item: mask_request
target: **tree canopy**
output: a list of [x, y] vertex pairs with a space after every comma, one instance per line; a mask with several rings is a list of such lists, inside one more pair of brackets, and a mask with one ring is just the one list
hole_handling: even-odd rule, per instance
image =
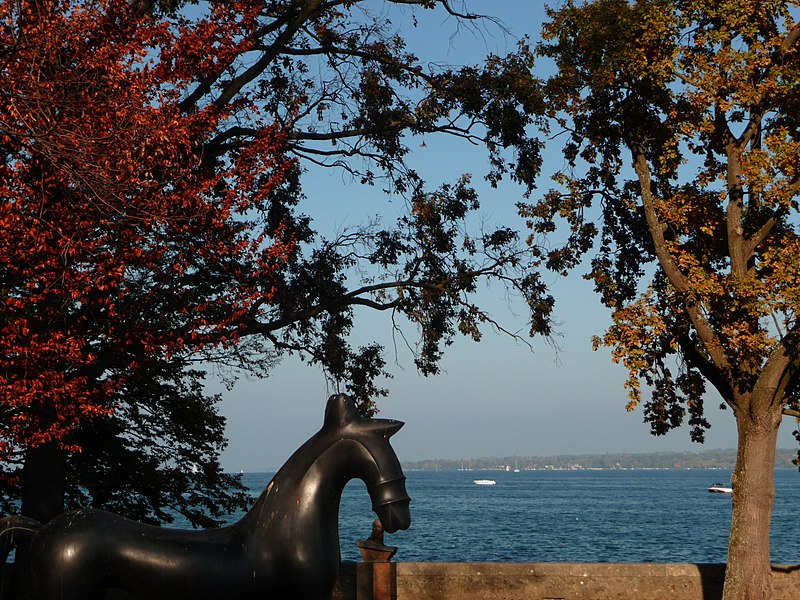
[[[179, 476], [184, 463], [211, 458], [208, 484], [229, 484], [213, 459], [223, 444], [221, 421], [209, 412], [194, 371], [186, 369], [191, 352], [236, 343], [228, 329], [251, 311], [256, 302], [269, 299], [295, 243], [278, 228], [269, 231], [246, 214], [268, 210], [269, 200], [293, 165], [285, 156], [286, 137], [274, 123], [265, 123], [247, 148], [212, 166], [199, 160], [198, 147], [246, 108], [242, 104], [183, 111], [177, 103], [206, 68], [191, 57], [223, 29], [231, 33], [234, 48], [245, 42], [232, 32], [254, 26], [233, 17], [215, 24], [215, 31], [197, 30], [184, 34], [114, 2], [77, 3], [3, 3], [4, 90], [0, 93], [3, 201], [0, 210], [3, 315], [0, 381], [3, 426], [2, 455], [12, 467], [26, 449], [56, 445], [72, 453], [72, 495], [89, 495], [97, 502], [125, 506], [106, 489], [112, 478], [100, 476], [104, 469], [129, 478], [130, 463], [162, 467], [162, 479]], [[165, 517], [159, 502], [149, 489], [149, 509], [134, 509], [137, 517]], [[176, 488], [169, 502], [194, 515], [193, 501], [185, 501]], [[144, 494], [150, 478], [144, 476], [137, 483]]]
[[556, 189], [520, 208], [532, 227], [532, 239], [562, 227], [569, 241], [549, 254], [548, 266], [562, 272], [584, 264], [602, 302], [612, 310], [612, 326], [594, 343], [611, 347], [614, 358], [628, 368], [629, 410], [641, 403], [654, 433], [661, 434], [688, 421], [692, 437], [701, 442], [707, 425], [706, 383], [710, 383], [738, 421], [739, 456], [734, 477], [734, 507], [725, 598], [769, 597], [769, 530], [775, 438], [783, 410], [796, 411], [798, 399], [798, 311], [800, 296], [798, 193], [800, 189], [800, 123], [798, 119], [798, 3], [770, 1], [721, 2], [664, 0], [568, 2], [549, 12], [540, 54], [554, 61], [557, 73], [545, 83], [552, 118], [569, 137], [563, 148], [567, 166], [555, 176]]
[[[507, 177], [529, 182], [540, 166], [539, 145], [525, 130], [544, 109], [527, 48], [476, 66], [447, 67], [411, 55], [383, 7], [409, 8], [418, 27], [429, 10], [471, 23], [477, 15], [457, 12], [447, 1], [388, 0], [376, 5], [349, 0], [198, 2], [23, 0], [0, 3], [3, 88], [0, 92], [1, 203], [0, 208], [0, 295], [3, 301], [0, 399], [6, 499], [23, 496], [23, 511], [45, 520], [66, 504], [105, 507], [143, 520], [162, 521], [176, 510], [200, 525], [246, 501], [234, 478], [223, 474], [218, 463], [224, 424], [203, 388], [201, 361], [263, 375], [285, 353], [297, 353], [323, 366], [332, 380], [358, 397], [365, 412], [375, 409], [370, 400], [383, 392], [374, 381], [385, 369], [379, 345], [351, 348], [348, 341], [356, 305], [403, 315], [420, 328], [416, 362], [422, 373], [435, 373], [442, 350], [459, 332], [476, 338], [491, 317], [470, 299], [479, 278], [497, 278], [517, 289], [530, 306], [533, 330], [549, 332], [552, 301], [534, 271], [516, 277], [536, 256], [509, 228], [468, 232], [465, 219], [480, 206], [466, 174], [453, 173], [452, 182], [432, 191], [407, 162], [410, 135], [447, 134], [487, 147], [491, 182]], [[326, 240], [303, 211], [302, 176], [305, 168], [342, 168], [359, 184], [377, 184], [403, 197], [407, 211], [394, 223], [371, 223]]]

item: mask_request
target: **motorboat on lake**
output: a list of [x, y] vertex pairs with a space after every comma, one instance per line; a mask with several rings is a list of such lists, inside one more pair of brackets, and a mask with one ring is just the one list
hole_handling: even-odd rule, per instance
[[708, 488], [708, 492], [713, 493], [717, 493], [728, 494], [732, 493], [733, 489], [729, 486], [719, 482], [717, 482]]
[[477, 479], [472, 481], [476, 485], [487, 486], [496, 485], [496, 481], [492, 479]]

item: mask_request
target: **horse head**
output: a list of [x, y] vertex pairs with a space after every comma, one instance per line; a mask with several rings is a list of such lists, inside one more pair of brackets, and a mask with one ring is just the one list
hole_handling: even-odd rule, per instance
[[329, 399], [326, 409], [323, 430], [341, 439], [356, 442], [360, 455], [366, 460], [354, 461], [355, 476], [365, 481], [372, 503], [372, 507], [386, 532], [392, 533], [400, 529], [407, 529], [411, 524], [410, 507], [410, 500], [405, 487], [405, 478], [399, 461], [388, 439], [403, 426], [404, 422], [388, 419], [371, 419], [362, 417], [351, 398], [344, 394], [337, 394]]

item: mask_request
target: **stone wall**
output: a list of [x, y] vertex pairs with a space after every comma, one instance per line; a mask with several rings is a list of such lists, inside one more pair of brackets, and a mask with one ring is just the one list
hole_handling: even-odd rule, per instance
[[[343, 565], [335, 596], [336, 600], [606, 600], [626, 599], [647, 600], [720, 600], [724, 575], [724, 565], [629, 563], [413, 563], [397, 562], [380, 566], [391, 580], [388, 587], [378, 579], [373, 580], [373, 570], [378, 563], [347, 563]], [[773, 567], [775, 600], [797, 600], [800, 596], [800, 566], [777, 566]], [[373, 589], [382, 587], [389, 592], [373, 594]]]
[[[725, 565], [709, 564], [609, 563], [443, 563], [431, 562], [343, 563], [333, 600], [638, 600], [721, 600]], [[775, 600], [800, 600], [800, 565], [783, 566], [773, 565]], [[128, 600], [127, 596], [108, 594], [115, 600]], [[9, 579], [3, 576], [3, 584]]]

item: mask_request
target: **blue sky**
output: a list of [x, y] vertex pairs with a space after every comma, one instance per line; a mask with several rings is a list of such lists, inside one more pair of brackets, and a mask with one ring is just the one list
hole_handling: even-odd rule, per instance
[[[391, 395], [380, 402], [381, 416], [403, 420], [407, 425], [392, 440], [401, 460], [497, 456], [670, 451], [736, 447], [736, 431], [731, 411], [719, 411], [717, 397], [709, 396], [707, 413], [712, 425], [704, 446], [691, 443], [685, 428], [661, 437], [652, 437], [640, 411], [626, 413], [625, 368], [612, 364], [608, 350], [591, 351], [590, 336], [604, 332], [610, 318], [578, 271], [572, 278], [547, 280], [556, 296], [556, 317], [561, 323], [557, 350], [542, 340], [533, 340], [533, 349], [488, 329], [480, 344], [462, 338], [446, 352], [441, 376], [425, 378], [415, 372], [412, 355], [393, 337], [389, 316], [360, 312], [354, 336], [355, 344], [378, 341], [386, 346], [388, 367], [395, 377], [385, 383]], [[221, 410], [228, 420], [229, 448], [223, 453], [223, 466], [230, 470], [262, 471], [278, 468], [293, 451], [320, 427], [326, 398], [337, 390], [329, 389], [320, 370], [286, 358], [266, 380], [241, 380], [231, 392], [213, 384], [210, 388], [225, 395]], [[419, 28], [403, 30], [418, 55], [453, 64], [475, 62], [488, 52], [502, 53], [513, 48], [516, 37], [528, 34], [535, 39], [544, 15], [542, 3], [529, 0], [470, 0], [470, 10], [499, 17], [510, 30], [510, 35], [495, 27], [473, 29], [460, 27], [440, 12], [418, 11]], [[357, 225], [373, 215], [395, 211], [400, 200], [390, 203], [379, 190], [346, 183], [341, 174], [310, 172], [304, 182], [307, 212], [333, 229]], [[475, 172], [475, 184], [485, 170], [485, 152], [426, 137], [425, 146], [415, 150], [413, 159], [432, 181], [452, 181], [464, 170]], [[483, 214], [489, 223], [513, 221], [521, 190], [507, 184], [496, 190], [480, 185]], [[527, 330], [523, 306], [508, 303], [502, 288], [483, 288], [482, 301], [508, 330]], [[547, 187], [547, 172], [562, 164], [556, 146], [547, 154], [540, 188]], [[791, 418], [782, 427], [779, 446], [793, 447]]]

